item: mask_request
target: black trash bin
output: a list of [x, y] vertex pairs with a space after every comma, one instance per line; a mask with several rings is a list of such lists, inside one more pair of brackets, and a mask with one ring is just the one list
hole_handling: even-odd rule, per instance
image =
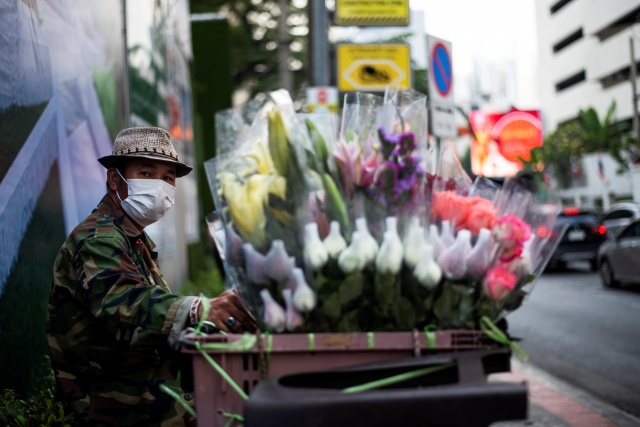
[[[510, 353], [508, 349], [496, 350], [468, 351], [405, 359], [318, 372], [304, 373], [267, 379], [259, 383], [244, 406], [245, 427], [357, 427], [486, 426], [498, 421], [527, 419], [527, 384], [486, 382], [487, 374], [510, 371]], [[343, 392], [347, 388], [391, 377], [398, 378], [398, 382], [380, 388], [352, 393]], [[404, 374], [417, 372], [429, 368], [438, 368], [435, 372], [409, 379], [400, 379]]]

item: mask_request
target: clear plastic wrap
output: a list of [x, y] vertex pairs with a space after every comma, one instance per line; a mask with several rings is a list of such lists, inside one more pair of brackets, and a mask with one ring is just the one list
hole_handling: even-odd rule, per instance
[[237, 109], [219, 116], [233, 121], [224, 132], [235, 144], [222, 144], [221, 154], [205, 164], [220, 223], [215, 226], [214, 234], [229, 271], [227, 276], [264, 329], [278, 333], [289, 331], [330, 332], [401, 330], [425, 327], [479, 329], [482, 317], [495, 322], [521, 305], [556, 246], [559, 234], [552, 228], [560, 205], [552, 200], [539, 201], [530, 187], [517, 178], [507, 180], [501, 185], [481, 177], [473, 182], [464, 171], [451, 144], [444, 145], [433, 173], [427, 173], [423, 165], [426, 152], [415, 132], [426, 133], [425, 97], [415, 92], [388, 90], [384, 98], [356, 93], [346, 96], [339, 134], [335, 132], [328, 115], [295, 115], [287, 93], [279, 91], [245, 109]]

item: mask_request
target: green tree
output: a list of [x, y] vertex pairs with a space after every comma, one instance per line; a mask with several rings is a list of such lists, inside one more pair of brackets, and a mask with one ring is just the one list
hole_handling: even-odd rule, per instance
[[545, 168], [550, 169], [552, 174], [559, 183], [560, 188], [566, 188], [572, 186], [573, 180], [573, 175], [571, 167], [571, 159], [577, 160], [590, 151], [585, 143], [584, 131], [578, 120], [573, 120], [562, 124], [561, 123], [555, 131], [545, 137], [544, 142], [542, 146], [533, 150], [531, 162], [527, 162], [532, 166], [543, 162]]
[[528, 164], [535, 164], [541, 161], [544, 162], [545, 168], [550, 169], [553, 175], [558, 181], [561, 188], [566, 188], [572, 185], [571, 159], [577, 160], [586, 154], [597, 152], [608, 152], [619, 164], [619, 173], [628, 169], [627, 158], [629, 152], [634, 152], [637, 145], [637, 139], [628, 135], [628, 126], [624, 123], [613, 123], [616, 107], [615, 99], [610, 105], [602, 120], [593, 107], [578, 110], [578, 118], [559, 125], [555, 131], [545, 137], [543, 146], [533, 151], [532, 161]]
[[[226, 1], [222, 0], [190, 0], [191, 13], [204, 13], [213, 12], [226, 14], [229, 23], [232, 43], [231, 48], [231, 69], [233, 88], [247, 90], [250, 97], [277, 89], [281, 87], [278, 72], [278, 21], [281, 11], [277, 1], [247, 0]], [[289, 27], [289, 56], [288, 65], [293, 75], [294, 84], [293, 95], [295, 96], [303, 86], [305, 79], [305, 72], [304, 68], [307, 42], [308, 22], [306, 7], [307, 0], [289, 0], [287, 23]]]
[[586, 143], [590, 150], [587, 152], [606, 151], [617, 161], [619, 168], [617, 173], [622, 173], [628, 170], [628, 164], [629, 156], [637, 156], [637, 147], [638, 139], [629, 133], [630, 129], [626, 122], [612, 123], [616, 108], [616, 103], [614, 99], [608, 109], [604, 118], [601, 122], [597, 113], [592, 107], [579, 111], [579, 120], [584, 130], [584, 136]]

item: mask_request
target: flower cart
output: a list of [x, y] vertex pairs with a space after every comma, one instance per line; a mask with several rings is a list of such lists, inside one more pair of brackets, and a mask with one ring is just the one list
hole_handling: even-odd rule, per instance
[[205, 164], [219, 220], [214, 237], [224, 259], [226, 278], [261, 326], [259, 335], [205, 335], [196, 330], [183, 336], [183, 351], [192, 354], [199, 424], [263, 426], [311, 425], [488, 425], [493, 421], [526, 417], [526, 386], [485, 383], [489, 372], [509, 371], [509, 354], [521, 351], [496, 324], [523, 303], [561, 235], [552, 226], [561, 205], [550, 199], [540, 200], [533, 181], [519, 177], [507, 180], [501, 186], [480, 177], [473, 181], [463, 170], [451, 145], [436, 153], [427, 142], [426, 97], [414, 91], [388, 88], [383, 97], [351, 93], [345, 100], [338, 132], [330, 115], [296, 115], [287, 92], [279, 91], [217, 116], [219, 155]]
[[184, 352], [192, 354], [199, 426], [245, 425], [250, 426], [345, 426], [435, 425], [486, 426], [497, 421], [527, 418], [527, 390], [524, 384], [486, 383], [486, 374], [509, 371], [511, 352], [479, 331], [449, 330], [431, 332], [332, 333], [263, 335], [255, 336], [232, 335], [200, 336], [193, 334], [184, 336]]

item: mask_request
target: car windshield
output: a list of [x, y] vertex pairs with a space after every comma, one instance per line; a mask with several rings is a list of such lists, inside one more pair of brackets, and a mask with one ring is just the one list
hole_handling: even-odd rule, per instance
[[576, 223], [585, 224], [591, 224], [595, 225], [598, 224], [598, 219], [595, 215], [591, 214], [577, 214], [579, 215], [561, 216], [563, 215], [557, 217], [556, 224], [560, 225], [565, 224], [578, 224]]

